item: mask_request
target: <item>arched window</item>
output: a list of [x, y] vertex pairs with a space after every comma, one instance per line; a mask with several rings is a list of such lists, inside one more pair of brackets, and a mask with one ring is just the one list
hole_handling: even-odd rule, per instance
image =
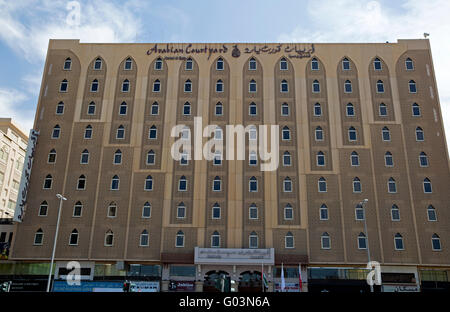
[[219, 79], [216, 83], [216, 92], [220, 92], [219, 93], [224, 91], [224, 82], [223, 84], [222, 80]]
[[293, 189], [292, 184], [292, 180], [288, 177], [286, 177], [283, 181], [283, 191], [286, 192], [292, 192]]
[[178, 191], [187, 191], [187, 180], [185, 176], [181, 176], [179, 180], [178, 187]]
[[351, 126], [348, 131], [348, 135], [349, 141], [356, 141], [357, 139], [357, 134], [356, 129], [352, 126]]
[[87, 114], [90, 115], [94, 115], [96, 110], [96, 106], [95, 102], [90, 102], [88, 106]]
[[132, 62], [131, 58], [127, 58], [124, 64], [124, 70], [132, 70]]
[[56, 158], [57, 154], [55, 149], [53, 149], [49, 152], [48, 157], [48, 161], [46, 161], [50, 164], [54, 164], [56, 162]]
[[109, 247], [113, 246], [114, 242], [114, 235], [112, 231], [110, 230], [108, 230], [105, 234], [105, 238], [104, 245], [108, 247]]
[[183, 115], [191, 115], [191, 104], [189, 102], [185, 102], [187, 103], [184, 103], [183, 108]]
[[220, 177], [216, 176], [213, 181], [213, 191], [221, 191], [221, 181]]
[[214, 156], [213, 165], [221, 165], [222, 163], [222, 155], [221, 151], [217, 150], [216, 152], [215, 150]]
[[155, 61], [154, 68], [156, 70], [162, 70], [163, 68], [163, 62], [161, 58], [159, 58]]
[[283, 155], [283, 166], [291, 166], [291, 154], [287, 151], [285, 151]]
[[249, 109], [249, 115], [252, 116], [256, 116], [257, 114], [257, 107], [255, 103], [253, 101], [251, 104], [250, 102]]
[[349, 117], [351, 117], [355, 116], [355, 112], [354, 105], [352, 103], [348, 103], [346, 106], [346, 115]]
[[253, 231], [249, 236], [249, 248], [258, 248], [258, 237], [257, 233]]
[[430, 204], [427, 208], [427, 213], [428, 221], [437, 221], [437, 216], [436, 209], [431, 205]]
[[408, 84], [409, 88], [409, 92], [412, 93], [417, 93], [417, 89], [416, 84], [414, 80], [410, 80]]
[[416, 135], [416, 141], [424, 141], [424, 133], [421, 127], [417, 127], [415, 131]]
[[218, 102], [215, 106], [215, 115], [218, 116], [222, 116], [223, 114], [223, 107], [222, 103]]
[[143, 247], [149, 246], [149, 235], [147, 230], [143, 230], [140, 235], [140, 246]]
[[34, 241], [34, 245], [41, 245], [43, 244], [43, 240], [44, 234], [41, 228], [40, 228], [35, 232]]
[[221, 128], [219, 127], [221, 126], [217, 126], [214, 131], [214, 139], [217, 140], [222, 140], [223, 138], [223, 132]]
[[373, 63], [374, 67], [374, 70], [382, 70], [382, 64], [379, 58], [375, 58]]
[[288, 92], [288, 82], [286, 80], [282, 80], [280, 87], [281, 92], [284, 93]]
[[319, 63], [316, 58], [313, 58], [311, 61], [311, 70], [319, 70]]
[[44, 201], [40, 204], [38, 212], [38, 216], [47, 216], [48, 210], [48, 205], [47, 201]]
[[107, 213], [107, 217], [110, 218], [115, 218], [117, 214], [117, 204], [115, 202], [111, 202], [108, 206]]
[[355, 207], [355, 220], [360, 221], [364, 220], [365, 218], [365, 212], [363, 207], [361, 203], [358, 203]]
[[72, 62], [70, 58], [66, 58], [65, 62], [64, 63], [63, 69], [66, 70], [71, 70], [71, 68]]
[[282, 140], [290, 140], [291, 138], [290, 129], [286, 126], [284, 126], [282, 130]]
[[249, 165], [252, 166], [256, 166], [258, 160], [256, 151], [250, 151], [249, 156]]
[[382, 132], [382, 140], [384, 141], [388, 141], [392, 140], [390, 138], [390, 132], [388, 128], [387, 127], [383, 127]]
[[384, 84], [382, 80], [378, 80], [376, 84], [376, 87], [377, 93], [384, 93]]
[[322, 177], [318, 179], [318, 192], [327, 192], [327, 183], [325, 178], [323, 177]]
[[420, 107], [417, 103], [413, 103], [412, 106], [412, 115], [415, 116], [421, 116], [421, 112]]
[[184, 86], [184, 92], [188, 92], [186, 93], [192, 92], [192, 83], [189, 79], [185, 81]]
[[211, 236], [211, 248], [219, 248], [220, 246], [220, 235], [218, 231], [214, 231], [212, 235]]
[[88, 164], [89, 162], [89, 151], [86, 149], [84, 149], [81, 154], [80, 164]]
[[344, 92], [347, 93], [352, 93], [352, 84], [350, 80], [346, 80], [344, 84]]
[[346, 58], [345, 57], [342, 61], [342, 69], [345, 71], [350, 70], [350, 63], [348, 59]]
[[111, 181], [111, 190], [119, 190], [120, 179], [119, 178], [117, 175], [114, 175]]
[[177, 219], [185, 219], [186, 217], [186, 207], [184, 203], [182, 202], [180, 202], [177, 206]]
[[320, 84], [318, 80], [314, 80], [312, 84], [312, 92], [315, 93], [319, 93], [320, 91]]
[[285, 247], [286, 249], [293, 248], [294, 248], [294, 237], [291, 232], [288, 232], [285, 236]]
[[52, 139], [58, 139], [60, 137], [61, 129], [59, 125], [55, 125], [54, 129], [53, 127], [52, 135]]
[[257, 68], [257, 63], [255, 59], [253, 58], [251, 58], [249, 62], [249, 70], [256, 70]]
[[153, 92], [160, 92], [161, 90], [161, 84], [159, 80], [157, 79], [156, 79], [153, 84]]
[[294, 212], [292, 206], [288, 203], [284, 208], [284, 219], [287, 220], [293, 220], [294, 216], [293, 217]]
[[326, 204], [322, 204], [319, 210], [320, 220], [328, 220], [329, 218], [328, 208]]
[[86, 184], [86, 177], [83, 175], [81, 175], [78, 179], [77, 186], [76, 190], [85, 190]]
[[222, 58], [219, 58], [216, 63], [216, 70], [224, 70], [224, 62]]
[[396, 182], [391, 176], [388, 181], [388, 192], [391, 193], [397, 193]]
[[394, 241], [395, 249], [398, 250], [404, 250], [404, 247], [403, 238], [401, 234], [397, 233], [394, 237]]
[[78, 241], [79, 235], [77, 229], [74, 229], [71, 233], [69, 239], [69, 245], [74, 246], [78, 245]]
[[118, 129], [117, 127], [116, 135], [116, 139], [124, 139], [125, 137], [125, 129], [123, 125], [119, 125]]
[[252, 220], [257, 220], [258, 218], [258, 208], [255, 203], [252, 203], [249, 207], [249, 219]]
[[90, 91], [93, 92], [98, 92], [98, 88], [99, 84], [97, 79], [94, 79], [91, 84], [91, 88]]
[[387, 107], [384, 103], [380, 103], [379, 108], [379, 116], [381, 116], [382, 117], [387, 116]]
[[157, 129], [155, 125], [152, 125], [149, 129], [149, 139], [157, 139]]
[[324, 140], [323, 131], [321, 127], [319, 126], [317, 126], [315, 130], [315, 140], [318, 141], [322, 141]]
[[94, 63], [94, 65], [93, 69], [96, 70], [101, 70], [102, 68], [102, 60], [99, 58], [97, 58]]
[[391, 220], [394, 221], [400, 221], [400, 211], [397, 205], [395, 204], [393, 204], [391, 208]]
[[118, 149], [114, 154], [113, 163], [116, 164], [121, 164], [122, 162], [122, 153], [120, 149]]
[[320, 116], [322, 115], [322, 111], [321, 104], [319, 103], [315, 103], [314, 106], [314, 116]]
[[359, 156], [357, 152], [355, 151], [354, 150], [351, 154], [350, 158], [351, 160], [351, 166], [358, 166], [360, 165], [359, 160]]
[[155, 163], [155, 152], [152, 150], [150, 150], [147, 154], [146, 160], [146, 164], [149, 165], [154, 165]]
[[289, 106], [287, 103], [283, 103], [281, 106], [281, 115], [284, 116], [289, 116], [290, 113]]
[[432, 186], [431, 182], [429, 178], [425, 178], [423, 182], [423, 187], [424, 193], [432, 193]]
[[252, 176], [249, 180], [249, 192], [257, 192], [258, 190], [258, 182], [256, 178], [257, 177]]
[[393, 156], [391, 152], [387, 151], [385, 154], [384, 158], [385, 160], [385, 166], [388, 167], [393, 167], [394, 165], [393, 160]]
[[148, 202], [146, 202], [143, 207], [142, 212], [142, 218], [150, 218], [151, 216], [151, 204]]
[[249, 83], [249, 91], [250, 93], [254, 93], [257, 92], [257, 86], [256, 81], [252, 79]]
[[177, 232], [176, 236], [175, 247], [180, 247], [178, 248], [184, 247], [184, 238], [185, 238], [184, 234], [181, 230]]
[[353, 183], [353, 193], [361, 193], [362, 191], [362, 187], [360, 179], [357, 177], [356, 176], [353, 180], [352, 185]]
[[328, 233], [326, 232], [324, 232], [321, 236], [321, 248], [324, 249], [330, 249], [331, 247], [331, 239]]
[[321, 151], [319, 151], [316, 156], [316, 160], [317, 166], [325, 166], [325, 156], [323, 152]]
[[192, 70], [193, 70], [193, 62], [191, 58], [188, 58], [185, 63], [185, 70], [189, 71]]
[[358, 236], [358, 249], [367, 249], [367, 241], [366, 236], [365, 234], [361, 232]]
[[147, 176], [145, 180], [145, 184], [144, 188], [146, 191], [150, 191], [153, 190], [153, 181], [152, 176], [148, 175], [150, 176]]
[[126, 102], [122, 102], [120, 105], [119, 110], [119, 115], [126, 115], [127, 113], [127, 104]]
[[93, 133], [92, 127], [93, 126], [90, 125], [86, 126], [84, 134], [84, 139], [91, 139], [92, 137], [92, 131]]
[[56, 114], [58, 115], [62, 115], [64, 112], [64, 104], [62, 101], [58, 103], [56, 109]]
[[63, 92], [63, 93], [68, 91], [68, 82], [65, 78], [60, 84], [60, 87], [59, 92]]
[[183, 139], [184, 139], [188, 140], [190, 136], [190, 128], [187, 126], [186, 126], [182, 129], [181, 134], [181, 136], [179, 136]]
[[288, 70], [288, 64], [286, 59], [284, 58], [283, 57], [280, 61], [280, 70]]
[[435, 233], [432, 236], [432, 250], [435, 251], [440, 251], [441, 249], [440, 237]]
[[212, 208], [212, 219], [220, 219], [221, 217], [221, 208], [219, 204], [217, 203], [215, 203]]
[[151, 109], [150, 114], [153, 115], [159, 115], [159, 104], [156, 102], [155, 102], [151, 105]]
[[129, 92], [130, 88], [130, 83], [128, 79], [125, 79], [122, 84], [122, 89], [121, 87], [122, 92]]
[[53, 180], [51, 175], [49, 174], [45, 177], [44, 182], [43, 188], [46, 189], [51, 189], [52, 187], [52, 182]]
[[428, 158], [426, 154], [427, 153], [421, 152], [419, 156], [419, 161], [420, 167], [428, 167], [429, 163], [428, 165]]
[[405, 61], [406, 70], [414, 70], [414, 66], [413, 61], [409, 58], [408, 57]]

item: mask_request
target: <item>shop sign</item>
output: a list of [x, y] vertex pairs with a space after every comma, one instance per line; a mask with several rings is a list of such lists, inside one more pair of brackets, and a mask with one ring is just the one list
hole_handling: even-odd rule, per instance
[[10, 288], [10, 292], [22, 292], [45, 291], [47, 286], [47, 280], [12, 280], [12, 282]]
[[385, 292], [418, 292], [420, 291], [418, 286], [414, 285], [383, 285], [382, 287], [382, 291]]
[[[285, 283], [285, 288], [284, 292], [300, 292], [299, 288], [299, 284], [297, 283]], [[275, 292], [281, 292], [281, 283], [275, 283]]]
[[131, 281], [131, 291], [134, 292], [159, 292], [160, 290], [160, 283], [158, 282], [137, 281]]
[[194, 292], [195, 290], [195, 282], [193, 281], [170, 281], [169, 284], [169, 290], [172, 291], [179, 291]]
[[274, 248], [262, 249], [246, 249], [224, 248], [203, 248], [195, 247], [194, 264], [223, 264], [236, 265], [243, 264], [241, 265], [254, 264], [269, 264], [274, 265]]
[[70, 285], [65, 281], [54, 281], [53, 292], [123, 292], [123, 282], [96, 281], [81, 281], [80, 285]]

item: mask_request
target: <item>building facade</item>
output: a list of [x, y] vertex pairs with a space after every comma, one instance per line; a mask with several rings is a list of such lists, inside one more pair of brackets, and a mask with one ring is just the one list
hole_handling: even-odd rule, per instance
[[[261, 270], [268, 276], [270, 292], [279, 290], [282, 264], [288, 289], [298, 290], [300, 266], [304, 291], [367, 290], [366, 274], [369, 246], [371, 259], [380, 263], [384, 291], [415, 290], [446, 287], [450, 273], [449, 161], [429, 42], [425, 40], [400, 40], [396, 43], [330, 44], [84, 44], [76, 40], [50, 40], [34, 127], [39, 132], [23, 221], [17, 224], [12, 258], [19, 263], [47, 265], [51, 256], [59, 203], [56, 193], [68, 198], [63, 204], [56, 254], [56, 280], [67, 275], [66, 263], [75, 260], [81, 263], [82, 278], [93, 282], [130, 279], [157, 284], [161, 291], [213, 290], [217, 276], [224, 275], [239, 282], [239, 291], [261, 291]], [[249, 142], [264, 142], [261, 131], [252, 131], [252, 126], [279, 125], [277, 138], [279, 165], [271, 170], [261, 170], [264, 161]], [[179, 136], [171, 135], [176, 125], [181, 126], [181, 137], [192, 139], [190, 158], [173, 159], [171, 150]], [[224, 143], [225, 149], [209, 160], [195, 155], [211, 137]], [[239, 139], [243, 139], [245, 160], [230, 160], [225, 156], [232, 146], [239, 153]], [[236, 137], [228, 135], [228, 124], [248, 129]]]

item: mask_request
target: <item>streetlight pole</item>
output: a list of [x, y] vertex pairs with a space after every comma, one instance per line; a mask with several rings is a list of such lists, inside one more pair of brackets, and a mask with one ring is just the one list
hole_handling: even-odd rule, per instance
[[57, 222], [53, 248], [51, 260], [49, 276], [48, 277], [47, 290], [45, 291], [49, 292], [50, 290], [51, 278], [54, 260], [57, 240], [59, 227], [61, 210], [63, 201], [68, 200], [64, 196], [60, 194], [56, 194], [56, 197], [60, 199], [60, 202], [58, 212]]
[[[366, 238], [366, 244], [368, 257], [368, 261], [370, 264], [371, 260], [370, 251], [368, 234], [367, 227], [366, 214], [365, 205], [368, 201], [368, 199], [364, 199], [360, 204], [363, 209], [364, 217], [364, 230]], [[374, 293], [373, 284], [374, 283], [370, 283], [370, 291]]]

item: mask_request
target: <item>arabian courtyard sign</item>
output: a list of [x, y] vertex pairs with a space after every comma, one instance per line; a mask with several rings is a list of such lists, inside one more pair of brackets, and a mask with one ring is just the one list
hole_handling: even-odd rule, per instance
[[274, 265], [274, 248], [264, 249], [245, 249], [223, 248], [203, 248], [195, 247], [194, 264], [219, 264], [238, 265], [259, 264]]
[[[151, 48], [147, 50], [147, 55], [158, 54], [164, 55], [164, 60], [184, 60], [190, 55], [197, 55], [204, 54], [208, 55], [208, 60], [212, 54], [226, 54], [230, 49], [232, 56], [237, 58], [242, 54], [237, 44], [232, 45], [232, 49], [223, 43], [221, 47], [204, 45], [203, 47], [199, 45], [195, 47], [190, 43], [185, 47], [182, 45], [176, 45], [168, 44], [159, 46], [156, 44]], [[286, 53], [289, 58], [309, 58], [315, 51], [314, 44], [310, 44], [308, 48], [304, 45], [292, 45], [278, 44], [270, 47], [266, 45], [260, 47], [255, 45], [251, 48], [246, 47], [242, 53], [249, 54], [276, 54], [280, 52]]]

